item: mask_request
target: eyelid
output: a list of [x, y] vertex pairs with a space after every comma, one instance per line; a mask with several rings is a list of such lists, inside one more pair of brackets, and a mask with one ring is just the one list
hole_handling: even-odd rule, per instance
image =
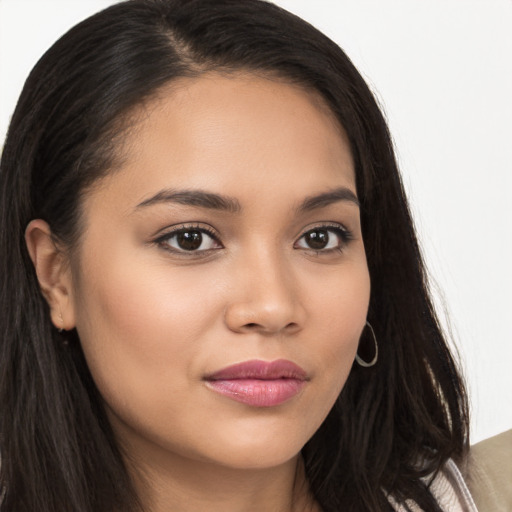
[[352, 236], [352, 231], [342, 223], [333, 221], [320, 221], [308, 225], [303, 228], [297, 238], [298, 239], [305, 235], [307, 233], [313, 230], [318, 229], [324, 229], [329, 230], [329, 229], [342, 231], [348, 235]]
[[[196, 257], [224, 247], [217, 232], [209, 225], [196, 222], [192, 222], [190, 223], [183, 223], [172, 226], [169, 226], [160, 231], [152, 238], [151, 243], [161, 246], [165, 250], [179, 256]], [[179, 233], [188, 230], [199, 231], [213, 239], [220, 247], [213, 249], [207, 249], [192, 251], [180, 250], [172, 247], [164, 242]]]
[[[318, 254], [328, 254], [334, 251], [341, 252], [349, 242], [355, 238], [352, 231], [342, 224], [337, 222], [327, 221], [329, 222], [319, 222], [304, 228], [300, 236], [296, 240], [294, 244], [294, 248], [314, 252]], [[318, 249], [303, 247], [295, 247], [298, 242], [302, 239], [310, 232], [316, 230], [334, 231], [337, 236], [341, 238], [341, 243], [337, 247], [325, 249]]]
[[219, 238], [217, 231], [209, 224], [197, 221], [193, 221], [191, 222], [184, 222], [173, 225], [167, 226], [164, 228], [158, 230], [152, 237], [153, 241], [155, 241], [159, 238], [169, 236], [184, 229], [197, 230], [204, 232], [215, 238]]

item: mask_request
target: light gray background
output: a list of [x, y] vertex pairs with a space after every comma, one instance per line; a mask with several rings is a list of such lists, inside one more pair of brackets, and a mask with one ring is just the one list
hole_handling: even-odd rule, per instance
[[[344, 49], [371, 85], [388, 117], [427, 263], [435, 285], [436, 300], [443, 322], [451, 327], [454, 340], [460, 351], [469, 384], [472, 407], [472, 438], [474, 442], [512, 427], [512, 235], [512, 0], [431, 0], [427, 3], [402, 0], [278, 0], [278, 4], [298, 14], [326, 33]], [[9, 119], [26, 76], [41, 54], [68, 28], [90, 14], [115, 2], [107, 0], [0, 0], [0, 141], [4, 139]]]

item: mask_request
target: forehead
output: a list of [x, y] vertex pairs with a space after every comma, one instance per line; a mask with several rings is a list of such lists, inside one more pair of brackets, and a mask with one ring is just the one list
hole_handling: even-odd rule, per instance
[[349, 185], [355, 188], [355, 179], [352, 158], [346, 135], [336, 118], [318, 93], [283, 81], [249, 74], [225, 75], [210, 73], [197, 78], [180, 79], [159, 91], [158, 95], [140, 107], [123, 144], [123, 157], [120, 171], [109, 175], [100, 188], [116, 189], [130, 204], [138, 204], [165, 187], [207, 189], [233, 196], [254, 194], [259, 190], [267, 194], [297, 189], [297, 194], [304, 194], [313, 188], [319, 190]]

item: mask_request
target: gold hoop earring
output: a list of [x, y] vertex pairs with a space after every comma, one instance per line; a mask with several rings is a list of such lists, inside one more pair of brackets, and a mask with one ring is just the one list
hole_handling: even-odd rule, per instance
[[364, 361], [357, 353], [355, 358], [358, 364], [363, 367], [371, 367], [375, 365], [378, 359], [378, 345], [375, 333], [372, 326], [371, 325], [367, 320], [366, 322], [366, 326], [370, 329], [374, 343], [375, 347], [375, 353], [373, 359], [369, 362]]

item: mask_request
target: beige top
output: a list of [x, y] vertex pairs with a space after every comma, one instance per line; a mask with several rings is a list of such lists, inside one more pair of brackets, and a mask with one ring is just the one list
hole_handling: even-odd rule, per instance
[[512, 429], [501, 434], [481, 442], [471, 447], [466, 480], [479, 512], [512, 512]]

